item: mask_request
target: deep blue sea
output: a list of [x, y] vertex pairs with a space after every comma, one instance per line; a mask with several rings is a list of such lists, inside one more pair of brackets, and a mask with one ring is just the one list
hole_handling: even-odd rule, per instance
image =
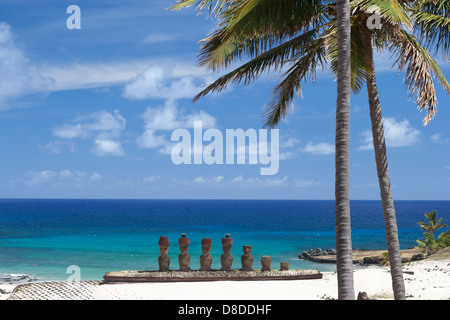
[[[313, 248], [335, 248], [334, 201], [272, 200], [70, 200], [0, 199], [0, 280], [6, 281], [10, 274], [25, 274], [40, 280], [66, 280], [71, 274], [67, 273], [68, 266], [75, 265], [81, 269], [81, 280], [101, 280], [106, 272], [124, 270], [147, 270], [158, 269], [157, 259], [159, 255], [158, 241], [160, 236], [168, 236], [171, 243], [168, 254], [171, 258], [171, 269], [178, 269], [178, 239], [183, 232], [190, 240], [191, 269], [200, 269], [201, 238], [212, 238], [213, 268], [220, 269], [221, 239], [228, 232], [234, 240], [232, 254], [234, 258], [233, 268], [239, 268], [243, 245], [253, 245], [254, 269], [259, 269], [261, 256], [268, 255], [272, 257], [272, 268], [279, 268], [280, 261], [289, 261], [291, 269], [317, 268], [322, 271], [336, 270], [332, 264], [316, 264], [298, 259], [298, 253]], [[352, 231], [352, 241], [354, 249], [386, 249], [383, 214], [380, 201], [351, 201]], [[423, 220], [425, 211], [437, 210], [439, 217], [443, 217], [445, 223], [450, 224], [450, 201], [395, 201], [401, 250], [416, 246], [416, 239], [423, 237], [417, 222]]]

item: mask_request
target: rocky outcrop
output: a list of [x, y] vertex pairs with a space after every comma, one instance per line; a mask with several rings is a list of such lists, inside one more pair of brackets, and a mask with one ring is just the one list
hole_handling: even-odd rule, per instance
[[[301, 259], [315, 262], [320, 263], [336, 263], [336, 249], [330, 249], [322, 250], [320, 247], [315, 249], [311, 249], [308, 251], [303, 251], [298, 257]], [[387, 250], [354, 250], [352, 256], [353, 254], [353, 263], [361, 265], [371, 265], [375, 264], [379, 265], [384, 259], [383, 254], [387, 252]], [[412, 249], [401, 250], [401, 255], [402, 263], [413, 261], [421, 260], [425, 258], [425, 255], [416, 249], [412, 248]]]
[[[308, 251], [303, 251], [299, 256], [298, 254], [299, 259], [323, 263], [333, 263], [335, 262], [336, 250], [334, 249], [328, 249], [324, 250], [320, 248], [315, 248], [317, 249], [311, 249]], [[330, 256], [329, 262], [326, 258], [326, 256]]]

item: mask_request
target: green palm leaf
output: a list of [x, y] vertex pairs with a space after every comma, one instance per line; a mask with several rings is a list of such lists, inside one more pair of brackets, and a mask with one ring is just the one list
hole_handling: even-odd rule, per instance
[[227, 67], [235, 59], [245, 55], [253, 58], [269, 49], [306, 31], [321, 26], [326, 22], [327, 8], [322, 5], [323, 0], [244, 0], [232, 4], [228, 9], [223, 12], [220, 28], [209, 37], [201, 41], [202, 45], [199, 57], [199, 64], [215, 70], [220, 67]]
[[180, 10], [183, 8], [188, 7], [195, 6], [196, 10], [198, 10], [201, 14], [206, 8], [209, 12], [209, 14], [213, 14], [213, 16], [218, 16], [223, 9], [232, 2], [236, 2], [238, 0], [178, 0], [176, 5], [169, 8], [171, 10]]
[[450, 93], [450, 85], [445, 78], [440, 67], [427, 51], [417, 40], [414, 36], [408, 33], [396, 25], [385, 24], [389, 30], [391, 46], [390, 51], [398, 53], [398, 58], [396, 62], [399, 66], [399, 71], [406, 70], [405, 83], [410, 95], [416, 99], [419, 111], [426, 110], [427, 114], [423, 121], [426, 126], [435, 115], [437, 104], [436, 92], [433, 81], [433, 75], [446, 91]]
[[263, 72], [273, 70], [278, 71], [286, 64], [291, 62], [300, 52], [304, 52], [306, 47], [309, 47], [315, 40], [320, 32], [316, 29], [313, 29], [298, 36], [284, 43], [261, 54], [255, 58], [221, 77], [211, 84], [194, 98], [195, 101], [212, 92], [219, 92], [226, 88], [230, 84], [243, 82], [247, 84], [259, 77]]
[[283, 76], [284, 79], [277, 85], [273, 91], [269, 102], [264, 113], [265, 125], [271, 128], [275, 127], [281, 119], [284, 119], [292, 108], [292, 104], [295, 94], [301, 94], [301, 81], [311, 80], [314, 84], [315, 80], [317, 67], [321, 66], [325, 68], [327, 61], [325, 45], [325, 40], [323, 37], [318, 39], [310, 46], [304, 50], [304, 56], [297, 58], [296, 62], [291, 67]]
[[351, 0], [351, 5], [353, 12], [360, 11], [370, 14], [377, 13], [381, 16], [384, 20], [393, 24], [402, 24], [408, 28], [412, 30], [413, 23], [411, 19], [407, 13], [406, 9], [402, 3], [396, 0]]
[[417, 23], [415, 28], [421, 36], [421, 40], [425, 42], [427, 48], [434, 47], [437, 53], [440, 49], [447, 60], [450, 59], [450, 1], [436, 0], [432, 1], [428, 0], [426, 1], [417, 1], [416, 5], [414, 8], [414, 14], [413, 16]]

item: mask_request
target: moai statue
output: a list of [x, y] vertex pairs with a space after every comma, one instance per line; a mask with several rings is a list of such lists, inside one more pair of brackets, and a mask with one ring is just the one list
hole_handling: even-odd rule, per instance
[[202, 253], [200, 257], [200, 266], [201, 266], [200, 270], [205, 271], [211, 271], [212, 257], [210, 254], [212, 242], [212, 239], [204, 238], [205, 239], [201, 239]]
[[231, 254], [231, 252], [233, 240], [230, 236], [230, 234], [226, 234], [224, 239], [223, 237], [222, 240], [223, 253], [221, 256], [221, 263], [222, 267], [221, 270], [224, 271], [231, 271], [232, 269], [233, 257]]
[[183, 233], [181, 236], [178, 241], [180, 250], [180, 255], [179, 253], [178, 259], [181, 272], [182, 271], [190, 271], [190, 254], [189, 256], [188, 252], [189, 242], [190, 244], [189, 238], [186, 238], [186, 234]]
[[253, 256], [251, 254], [252, 250], [252, 246], [250, 245], [244, 245], [243, 248], [243, 253], [244, 253], [241, 257], [242, 271], [252, 271], [253, 260]]
[[159, 240], [158, 244], [160, 248], [160, 255], [158, 258], [159, 267], [159, 271], [168, 271], [169, 269], [170, 261], [170, 257], [168, 256], [169, 244], [170, 246], [169, 240], [167, 236], [161, 236]]
[[281, 262], [280, 265], [280, 271], [290, 270], [289, 269], [289, 262]]
[[262, 256], [261, 261], [262, 268], [261, 271], [271, 271], [271, 257], [269, 256]]

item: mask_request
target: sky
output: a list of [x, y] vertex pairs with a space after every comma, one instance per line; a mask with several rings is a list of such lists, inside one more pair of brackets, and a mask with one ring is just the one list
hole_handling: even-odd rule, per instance
[[[279, 78], [277, 74], [271, 73], [246, 86], [242, 85], [231, 86], [219, 94], [212, 94], [193, 104], [192, 98], [226, 70], [215, 73], [198, 66], [199, 41], [215, 30], [218, 22], [188, 9], [177, 11], [167, 10], [176, 0], [127, 1], [107, 0], [56, 0], [24, 1], [0, 0], [0, 198], [222, 199], [334, 199], [334, 158], [336, 83], [328, 71], [319, 72], [316, 83], [302, 84], [302, 96], [296, 96], [291, 114], [277, 126], [279, 137], [279, 170], [274, 175], [261, 175], [262, 164], [174, 164], [171, 155], [174, 145], [171, 136], [175, 129], [185, 129], [193, 134], [194, 121], [202, 121], [203, 129], [217, 129], [225, 135], [226, 129], [262, 130], [263, 111]], [[426, 128], [422, 123], [425, 113], [419, 111], [405, 89], [404, 77], [393, 64], [395, 60], [386, 54], [376, 56], [377, 77], [384, 120], [389, 167], [394, 198], [398, 200], [450, 200], [450, 96], [436, 84], [439, 103], [436, 116]], [[364, 89], [357, 95], [352, 95], [350, 134], [350, 197], [355, 200], [379, 200], [379, 190], [372, 141], [367, 93]], [[80, 7], [80, 29], [69, 29], [66, 22], [73, 14], [66, 11], [71, 4]], [[448, 78], [450, 74], [450, 65], [436, 56]]]

